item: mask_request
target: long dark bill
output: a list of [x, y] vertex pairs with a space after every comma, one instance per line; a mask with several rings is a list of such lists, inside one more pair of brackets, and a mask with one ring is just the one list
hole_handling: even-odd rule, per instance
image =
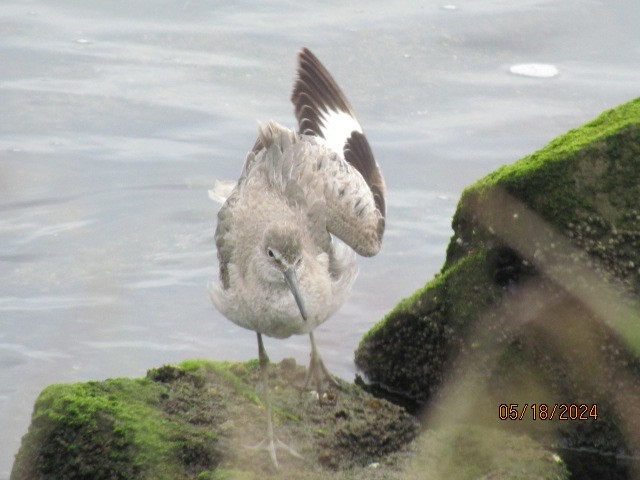
[[287, 284], [293, 295], [302, 317], [306, 321], [307, 319], [307, 314], [304, 303], [302, 297], [298, 288], [298, 281], [297, 276], [294, 269], [290, 268], [283, 272], [285, 280]]

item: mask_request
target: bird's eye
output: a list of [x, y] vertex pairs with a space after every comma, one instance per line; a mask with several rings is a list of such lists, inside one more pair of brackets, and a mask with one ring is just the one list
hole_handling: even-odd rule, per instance
[[275, 256], [274, 252], [270, 249], [267, 249], [268, 256], [272, 258], [276, 257]]

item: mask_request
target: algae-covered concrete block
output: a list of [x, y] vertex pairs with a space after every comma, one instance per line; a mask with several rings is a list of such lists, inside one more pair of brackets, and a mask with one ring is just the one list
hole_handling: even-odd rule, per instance
[[[370, 381], [396, 393], [400, 392], [427, 409], [427, 419], [461, 420], [513, 432], [524, 432], [559, 452], [577, 479], [587, 471], [602, 478], [624, 478], [640, 472], [631, 458], [640, 454], [640, 198], [640, 98], [605, 113], [593, 121], [554, 140], [547, 147], [511, 165], [504, 166], [464, 191], [453, 219], [454, 234], [448, 247], [446, 261], [440, 273], [410, 298], [404, 300], [364, 337], [356, 353], [356, 362]], [[517, 420], [499, 419], [499, 407], [518, 404]], [[540, 410], [554, 412], [552, 419], [540, 420]], [[579, 414], [591, 410], [594, 416]]]

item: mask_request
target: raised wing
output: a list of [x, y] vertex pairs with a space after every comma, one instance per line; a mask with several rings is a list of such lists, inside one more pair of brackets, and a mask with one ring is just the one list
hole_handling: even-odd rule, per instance
[[327, 222], [328, 229], [348, 244], [361, 255], [374, 255], [379, 250], [385, 226], [386, 204], [386, 190], [382, 173], [374, 158], [368, 142], [350, 104], [333, 78], [312, 52], [305, 48], [299, 54], [298, 75], [291, 98], [294, 105], [300, 133], [316, 137], [319, 142], [338, 154], [340, 160], [346, 161], [350, 168], [342, 169], [328, 162], [327, 167], [337, 167], [336, 171], [327, 171], [327, 204], [329, 208]]

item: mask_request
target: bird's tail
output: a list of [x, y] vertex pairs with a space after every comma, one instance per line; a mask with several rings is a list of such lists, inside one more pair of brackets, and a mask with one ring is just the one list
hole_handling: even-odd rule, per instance
[[214, 185], [212, 189], [208, 190], [209, 198], [218, 203], [223, 204], [232, 192], [237, 182], [230, 180], [216, 180]]

